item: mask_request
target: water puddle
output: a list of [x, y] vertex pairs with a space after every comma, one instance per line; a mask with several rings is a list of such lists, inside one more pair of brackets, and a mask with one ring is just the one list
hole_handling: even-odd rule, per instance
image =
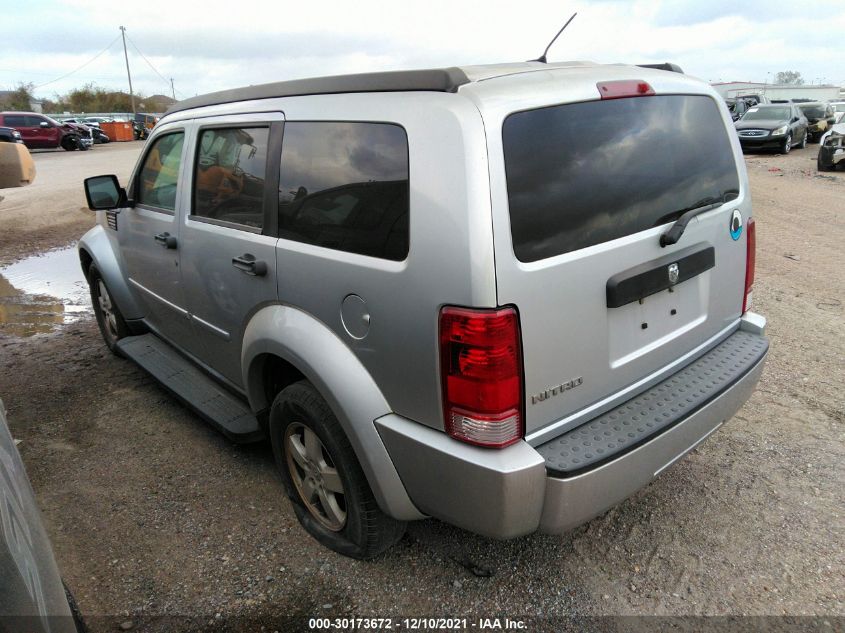
[[26, 337], [53, 332], [63, 325], [75, 322], [91, 311], [90, 294], [80, 266], [76, 248], [70, 247], [29, 257], [5, 268], [0, 269], [0, 334], [9, 334], [21, 337]]

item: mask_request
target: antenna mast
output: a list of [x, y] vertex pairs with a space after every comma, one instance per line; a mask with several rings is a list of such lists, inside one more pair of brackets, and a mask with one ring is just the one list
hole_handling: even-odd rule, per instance
[[577, 15], [576, 11], [563, 26], [549, 43], [545, 49], [542, 55], [538, 58], [533, 60], [529, 60], [543, 63], [547, 63], [547, 58], [546, 56], [550, 48], [562, 33]]

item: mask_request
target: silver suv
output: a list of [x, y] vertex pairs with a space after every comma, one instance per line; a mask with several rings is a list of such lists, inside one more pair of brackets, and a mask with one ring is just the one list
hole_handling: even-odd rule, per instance
[[176, 104], [157, 124], [125, 189], [110, 175], [86, 180], [89, 207], [98, 211], [98, 223], [78, 244], [103, 337], [114, 352], [132, 359], [235, 442], [270, 439], [288, 496], [304, 528], [328, 547], [363, 559], [382, 552], [401, 537], [405, 522], [430, 516], [497, 539], [568, 530], [626, 498], [700, 443], [733, 415], [755, 389], [768, 348], [763, 317], [750, 312], [755, 234], [747, 175], [728, 112], [710, 86], [679, 73], [634, 66], [536, 62], [287, 81], [196, 97]]

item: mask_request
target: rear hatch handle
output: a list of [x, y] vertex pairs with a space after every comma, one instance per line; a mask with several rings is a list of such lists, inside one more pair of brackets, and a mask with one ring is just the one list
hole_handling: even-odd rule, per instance
[[717, 196], [710, 196], [702, 199], [688, 207], [671, 213], [664, 216], [657, 221], [656, 225], [664, 223], [667, 219], [680, 213], [681, 215], [670, 228], [667, 232], [663, 233], [660, 237], [660, 243], [661, 247], [665, 247], [677, 243], [684, 232], [690, 220], [700, 214], [722, 205], [730, 200], [725, 199], [730, 195], [738, 195], [735, 190], [728, 190]]

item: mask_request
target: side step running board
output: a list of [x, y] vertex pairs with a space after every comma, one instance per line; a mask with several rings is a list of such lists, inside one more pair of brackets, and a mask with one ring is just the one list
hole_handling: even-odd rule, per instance
[[240, 443], [255, 442], [265, 437], [256, 417], [245, 403], [230, 393], [169, 345], [153, 334], [145, 334], [140, 336], [129, 336], [118, 341], [117, 346], [124, 355], [136, 363], [192, 409], [208, 421], [233, 442]]

